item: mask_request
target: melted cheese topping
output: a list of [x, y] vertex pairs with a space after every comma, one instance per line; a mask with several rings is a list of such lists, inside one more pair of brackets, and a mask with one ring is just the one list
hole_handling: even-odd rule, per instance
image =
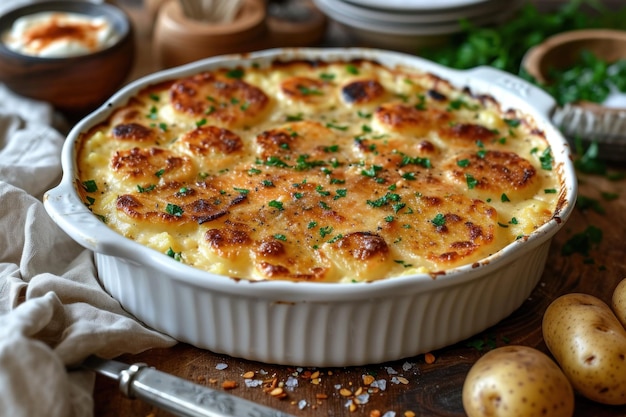
[[528, 116], [511, 109], [503, 110], [492, 97], [475, 96], [433, 75], [403, 68], [390, 69], [371, 61], [337, 62], [275, 62], [271, 66], [215, 70], [145, 88], [107, 120], [80, 137], [78, 157], [80, 192], [91, 210], [119, 233], [195, 267], [219, 274], [255, 280], [272, 279], [342, 282], [374, 280], [419, 272], [432, 273], [481, 260], [548, 221], [555, 211], [559, 182], [545, 137]]

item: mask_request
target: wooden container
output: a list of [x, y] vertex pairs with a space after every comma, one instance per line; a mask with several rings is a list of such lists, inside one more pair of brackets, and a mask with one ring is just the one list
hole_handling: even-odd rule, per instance
[[161, 66], [167, 68], [184, 64], [208, 57], [223, 54], [249, 52], [265, 48], [267, 44], [267, 32], [265, 3], [257, 0], [245, 0], [241, 8], [233, 22], [225, 23], [210, 23], [186, 17], [178, 0], [169, 0], [159, 8], [154, 29], [153, 41], [155, 54]]

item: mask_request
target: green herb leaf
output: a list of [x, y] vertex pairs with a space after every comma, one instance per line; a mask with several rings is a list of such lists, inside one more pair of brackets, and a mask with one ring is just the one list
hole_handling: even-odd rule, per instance
[[82, 181], [83, 188], [84, 188], [86, 192], [92, 193], [97, 191], [98, 189], [97, 184], [95, 180], [87, 180], [83, 182]]
[[173, 215], [177, 217], [181, 217], [184, 213], [183, 209], [179, 206], [174, 204], [168, 203], [166, 207], [165, 212], [171, 215]]

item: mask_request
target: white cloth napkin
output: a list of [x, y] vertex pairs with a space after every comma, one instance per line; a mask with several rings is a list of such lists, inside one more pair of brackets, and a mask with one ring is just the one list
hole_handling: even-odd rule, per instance
[[110, 359], [124, 353], [138, 353], [150, 348], [172, 346], [176, 342], [169, 337], [148, 329], [130, 316], [99, 286], [91, 252], [79, 246], [59, 229], [47, 214], [41, 201], [42, 194], [57, 183], [61, 175], [60, 154], [64, 138], [55, 127], [58, 120], [49, 105], [18, 97], [0, 84], [0, 416], [15, 417], [88, 417], [94, 415], [92, 395], [95, 378], [89, 371], [68, 371], [66, 367], [78, 364], [91, 353]]

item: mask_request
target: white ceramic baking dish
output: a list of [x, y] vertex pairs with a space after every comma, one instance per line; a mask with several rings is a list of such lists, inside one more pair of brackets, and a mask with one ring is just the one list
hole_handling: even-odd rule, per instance
[[[553, 100], [542, 91], [510, 74], [487, 68], [464, 71], [452, 70], [414, 56], [381, 50], [343, 49], [287, 49], [263, 51], [247, 55], [216, 57], [150, 75], [126, 86], [99, 109], [77, 124], [68, 136], [62, 154], [63, 180], [45, 196], [45, 207], [56, 223], [80, 244], [94, 252], [99, 276], [103, 287], [131, 313], [144, 323], [181, 341], [216, 352], [263, 362], [305, 366], [348, 366], [397, 360], [447, 346], [476, 334], [501, 320], [518, 308], [529, 295], [542, 275], [552, 237], [563, 226], [575, 203], [577, 186], [569, 148], [561, 134], [549, 121], [549, 114], [554, 106]], [[506, 108], [518, 108], [532, 116], [548, 138], [561, 182], [558, 208], [551, 221], [540, 227], [525, 239], [520, 239], [479, 263], [449, 270], [435, 279], [427, 274], [397, 277], [369, 283], [316, 283], [281, 281], [255, 282], [211, 274], [180, 263], [170, 257], [123, 237], [110, 229], [87, 209], [76, 191], [75, 141], [81, 133], [107, 118], [112, 110], [145, 86], [176, 77], [186, 76], [217, 66], [245, 65], [255, 60], [272, 60], [279, 58], [349, 59], [359, 57], [375, 59], [388, 66], [405, 65], [434, 73], [460, 87], [468, 86], [473, 92], [492, 95]]]

